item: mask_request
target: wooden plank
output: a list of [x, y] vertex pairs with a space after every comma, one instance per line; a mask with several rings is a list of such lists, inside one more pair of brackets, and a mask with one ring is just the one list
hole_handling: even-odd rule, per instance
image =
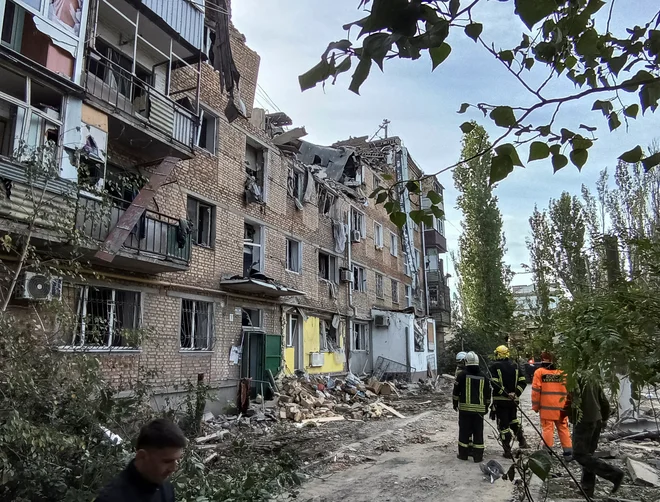
[[384, 409], [386, 411], [399, 418], [406, 418], [405, 416], [397, 411], [391, 407], [381, 402], [378, 402], [378, 405]]
[[101, 247], [95, 255], [96, 258], [108, 262], [112, 262], [116, 254], [122, 247], [127, 238], [144, 213], [154, 196], [169, 177], [177, 163], [181, 160], [174, 157], [166, 157], [156, 168], [150, 176], [147, 184], [143, 187], [127, 209], [119, 219], [116, 226], [111, 230]]
[[335, 416], [331, 417], [323, 417], [319, 418], [307, 419], [301, 421], [301, 424], [312, 423], [323, 423], [337, 421], [342, 421], [346, 419], [342, 416]]

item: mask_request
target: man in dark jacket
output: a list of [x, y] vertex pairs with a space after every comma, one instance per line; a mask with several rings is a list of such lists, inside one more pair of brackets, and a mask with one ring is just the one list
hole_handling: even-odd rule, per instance
[[518, 417], [518, 401], [527, 384], [525, 376], [519, 370], [518, 365], [511, 361], [509, 357], [509, 350], [507, 346], [501, 344], [495, 351], [496, 362], [490, 366], [491, 379], [493, 390], [493, 411], [490, 417], [496, 419], [504, 451], [504, 458], [513, 458], [511, 449], [511, 445], [514, 435], [518, 440], [521, 448], [528, 448], [527, 443], [523, 434], [522, 425]]
[[455, 382], [452, 396], [454, 409], [459, 411], [458, 426], [459, 424], [458, 453], [457, 457], [462, 460], [467, 460], [471, 452], [474, 462], [482, 462], [484, 452], [484, 417], [490, 405], [491, 399], [491, 389], [490, 382], [480, 370], [478, 356], [473, 352], [468, 352], [465, 357], [466, 369], [459, 374]]
[[622, 470], [594, 456], [603, 424], [607, 422], [610, 414], [610, 405], [601, 386], [593, 382], [581, 382], [578, 388], [577, 395], [569, 395], [564, 411], [574, 425], [573, 436], [573, 457], [583, 468], [581, 484], [586, 494], [593, 498], [595, 488], [596, 476], [606, 479], [613, 483], [612, 493], [616, 492], [622, 483], [625, 475]]
[[186, 439], [179, 427], [171, 421], [164, 419], [156, 419], [142, 427], [137, 440], [135, 457], [124, 470], [101, 491], [95, 502], [175, 502], [173, 486], [167, 480], [176, 470], [186, 445]]

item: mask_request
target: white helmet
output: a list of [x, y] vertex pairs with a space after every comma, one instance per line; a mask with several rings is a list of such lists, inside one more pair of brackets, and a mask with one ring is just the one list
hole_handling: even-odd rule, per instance
[[465, 362], [466, 366], [479, 366], [479, 358], [477, 354], [471, 351], [465, 355]]
[[457, 353], [456, 358], [456, 362], [459, 363], [464, 362], [466, 356], [466, 352], [460, 351], [462, 352]]

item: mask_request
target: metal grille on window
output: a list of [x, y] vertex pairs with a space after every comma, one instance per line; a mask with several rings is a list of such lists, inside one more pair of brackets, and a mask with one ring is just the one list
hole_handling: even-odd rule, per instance
[[383, 276], [379, 274], [376, 274], [376, 295], [379, 299], [384, 297]]
[[63, 302], [70, 307], [75, 314], [75, 321], [71, 331], [70, 345], [75, 347], [98, 348], [131, 348], [138, 347], [140, 342], [137, 331], [140, 327], [140, 293], [137, 292], [90, 286], [66, 286], [63, 290]]
[[182, 299], [181, 322], [181, 348], [185, 350], [210, 350], [212, 345], [213, 323], [213, 304], [210, 302]]

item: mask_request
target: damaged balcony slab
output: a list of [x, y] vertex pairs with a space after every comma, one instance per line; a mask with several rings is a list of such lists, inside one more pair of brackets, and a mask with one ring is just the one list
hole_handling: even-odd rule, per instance
[[286, 287], [272, 281], [253, 278], [230, 278], [232, 279], [220, 280], [220, 286], [224, 289], [230, 291], [247, 294], [257, 294], [270, 297], [305, 296], [304, 292]]

